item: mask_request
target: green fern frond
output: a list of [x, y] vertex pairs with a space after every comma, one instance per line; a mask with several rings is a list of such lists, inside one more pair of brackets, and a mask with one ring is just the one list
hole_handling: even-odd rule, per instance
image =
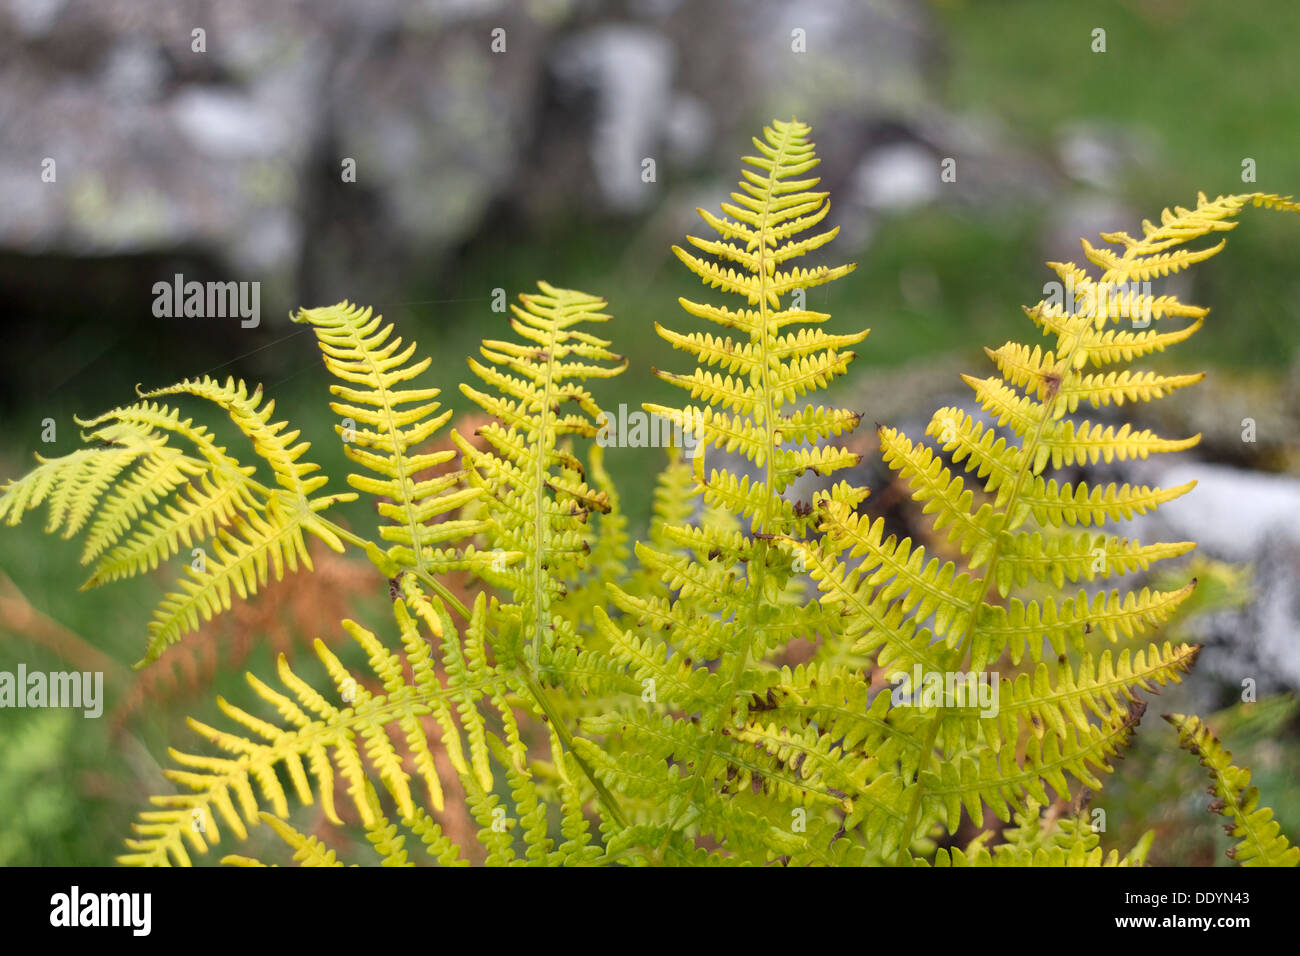
[[1211, 809], [1229, 818], [1231, 822], [1224, 826], [1229, 835], [1240, 841], [1226, 852], [1228, 856], [1244, 866], [1268, 866], [1291, 867], [1300, 865], [1300, 849], [1289, 842], [1269, 807], [1261, 806], [1259, 790], [1250, 784], [1251, 772], [1231, 763], [1232, 756], [1208, 727], [1195, 716], [1168, 714], [1163, 716], [1178, 732], [1180, 745], [1198, 757], [1210, 776], [1212, 783], [1209, 793], [1216, 798], [1211, 804]]
[[[1100, 839], [1083, 818], [1065, 818], [1057, 821], [1054, 827], [1047, 831], [1034, 831], [1035, 838], [1032, 842], [1010, 836], [1007, 842], [988, 848], [983, 841], [984, 834], [965, 848], [939, 849], [933, 862], [936, 867], [1132, 867], [1144, 865], [1154, 831], [1150, 831], [1126, 854], [1121, 856], [1118, 850], [1104, 851], [1100, 845]], [[1014, 834], [1013, 828], [1006, 828], [1003, 835]]]
[[[901, 847], [925, 833], [927, 811], [940, 810], [947, 830], [955, 828], [963, 810], [978, 824], [986, 807], [1005, 820], [1028, 800], [1047, 801], [1045, 785], [1068, 797], [1070, 777], [1094, 788], [1125, 740], [1142, 705], [1133, 692], [1180, 679], [1195, 656], [1195, 649], [1150, 646], [1129, 661], [1127, 648], [1114, 669], [1107, 656], [1096, 671], [1084, 636], [1095, 633], [1114, 643], [1146, 636], [1167, 620], [1196, 584], [1170, 592], [1117, 590], [1053, 595], [1041, 589], [1130, 573], [1188, 552], [1191, 542], [1138, 542], [1108, 533], [1078, 533], [1067, 530], [1138, 515], [1190, 490], [1058, 483], [1047, 470], [1186, 450], [1200, 437], [1170, 440], [1129, 425], [1096, 423], [1069, 417], [1082, 406], [1100, 407], [1158, 399], [1198, 382], [1200, 375], [1161, 376], [1127, 369], [1085, 375], [1085, 367], [1117, 364], [1164, 348], [1195, 332], [1206, 312], [1132, 283], [1181, 270], [1214, 255], [1223, 243], [1192, 251], [1174, 248], [1204, 235], [1235, 228], [1232, 218], [1249, 203], [1300, 212], [1300, 206], [1278, 197], [1253, 194], [1209, 201], [1200, 195], [1196, 209], [1167, 210], [1159, 227], [1146, 223], [1142, 240], [1115, 233], [1102, 238], [1122, 248], [1112, 253], [1084, 243], [1085, 256], [1105, 271], [1097, 278], [1072, 263], [1052, 264], [1065, 290], [1025, 311], [1056, 342], [1050, 350], [1010, 343], [988, 352], [999, 374], [988, 378], [964, 377], [988, 420], [951, 407], [938, 410], [925, 430], [953, 462], [891, 428], [878, 428], [883, 456], [960, 559], [942, 562], [853, 512], [852, 507], [827, 501], [818, 506], [822, 542], [789, 541], [785, 545], [806, 565], [826, 600], [844, 608], [846, 636], [892, 679], [917, 669], [940, 674], [983, 674], [1005, 655], [1017, 666], [1027, 651], [1038, 669], [999, 683], [1005, 709], [993, 719], [977, 719], [942, 709], [894, 708], [877, 716], [911, 740], [879, 768], [905, 783], [909, 810]], [[1192, 319], [1183, 329], [1162, 333], [1144, 325]], [[1131, 320], [1141, 332], [1108, 327]], [[1076, 670], [1068, 664], [1071, 655], [1084, 655]], [[861, 736], [880, 735], [878, 728], [862, 727]], [[1060, 664], [1047, 664], [1049, 648]]]
[[[825, 194], [807, 174], [817, 163], [806, 125], [778, 122], [765, 131], [721, 217], [699, 210], [721, 239], [687, 238], [693, 249], [718, 261], [674, 247], [677, 257], [707, 285], [744, 298], [746, 305], [733, 308], [680, 299], [683, 309], [740, 336], [677, 332], [657, 325], [661, 337], [696, 358], [698, 367], [686, 374], [656, 371], [658, 377], [686, 391], [701, 404], [675, 408], [647, 403], [643, 409], [677, 426], [691, 463], [670, 466], [664, 491], [675, 501], [661, 508], [649, 542], [635, 547], [641, 569], [659, 580], [607, 589], [619, 612], [617, 620], [598, 609], [596, 635], [657, 706], [625, 715], [618, 724], [600, 725], [608, 748], [600, 762], [607, 780], [632, 802], [658, 787], [665, 796], [643, 819], [653, 823], [659, 844], [647, 849], [652, 859], [690, 857], [694, 834], [709, 833], [752, 862], [813, 852], [810, 839], [793, 839], [787, 822], [776, 828], [736, 800], [719, 802], [730, 778], [762, 780], [761, 788], [783, 800], [826, 799], [835, 780], [868, 781], [864, 769], [817, 735], [772, 733], [746, 723], [747, 697], [742, 691], [768, 655], [798, 637], [814, 638], [832, 628], [822, 604], [806, 601], [790, 556], [771, 542], [774, 535], [804, 533], [815, 520], [812, 502], [787, 499], [783, 494], [805, 473], [825, 476], [857, 464], [859, 455], [825, 443], [854, 429], [861, 418], [856, 412], [804, 404], [805, 398], [844, 373], [866, 331], [844, 336], [806, 327], [830, 318], [789, 297], [846, 275], [853, 266], [794, 267], [793, 261], [833, 240], [838, 229], [810, 232], [830, 211]], [[654, 740], [669, 748], [675, 765], [690, 768], [689, 776], [669, 779], [644, 763], [644, 751]], [[758, 470], [758, 476], [704, 465], [708, 447], [742, 455]], [[859, 504], [867, 492], [841, 483], [816, 498]], [[695, 513], [684, 502], [689, 474], [705, 512], [695, 526], [686, 523]], [[708, 520], [710, 513], [732, 516], [728, 523]], [[809, 761], [802, 772], [788, 765], [797, 759]], [[749, 533], [731, 524], [738, 517]], [[816, 852], [830, 854], [829, 841]]]

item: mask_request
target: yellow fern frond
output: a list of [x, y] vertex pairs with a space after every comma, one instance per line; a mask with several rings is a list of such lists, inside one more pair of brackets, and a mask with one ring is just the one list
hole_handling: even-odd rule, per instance
[[438, 572], [465, 566], [461, 554], [435, 546], [482, 531], [482, 523], [471, 520], [453, 520], [434, 523], [434, 519], [455, 511], [479, 495], [476, 489], [462, 487], [462, 471], [421, 479], [419, 475], [456, 457], [454, 451], [416, 452], [451, 416], [450, 410], [439, 413], [438, 388], [400, 387], [420, 376], [432, 362], [428, 356], [412, 362], [417, 345], [393, 336], [393, 327], [370, 309], [343, 302], [331, 307], [299, 310], [292, 320], [312, 326], [327, 370], [340, 381], [329, 389], [339, 400], [329, 405], [342, 420], [333, 427], [343, 440], [346, 456], [366, 471], [349, 475], [349, 485], [378, 499], [377, 509], [386, 522], [379, 527], [380, 538], [393, 543], [380, 563], [391, 576], [400, 568], [412, 568], [422, 572]]
[[185, 394], [206, 399], [226, 410], [232, 421], [253, 444], [255, 452], [270, 465], [278, 484], [305, 502], [310, 493], [326, 483], [326, 476], [306, 477], [312, 472], [319, 470], [319, 465], [300, 460], [311, 445], [307, 442], [292, 444], [299, 434], [297, 430], [284, 432], [287, 422], [271, 422], [275, 406], [273, 399], [263, 403], [260, 385], [250, 394], [244, 381], [230, 378], [223, 384], [206, 376], [199, 380], [186, 380], [173, 386], [139, 393], [143, 400]]
[[[242, 840], [261, 819], [264, 806], [280, 821], [289, 815], [289, 799], [281, 777], [288, 780], [299, 803], [312, 804], [317, 798], [327, 821], [342, 823], [334, 799], [336, 778], [344, 783], [356, 814], [366, 827], [380, 827], [383, 815], [369, 785], [378, 780], [402, 820], [418, 823], [421, 799], [413, 793], [412, 778], [393, 741], [399, 738], [432, 808], [442, 809], [444, 791], [432, 757], [434, 745], [423, 718], [431, 718], [441, 745], [464, 786], [483, 792], [492, 788], [487, 727], [481, 707], [506, 689], [502, 679], [487, 662], [481, 646], [457, 633], [439, 599], [428, 597], [406, 574], [402, 594], [392, 605], [401, 635], [402, 655], [394, 654], [371, 632], [348, 620], [343, 625], [365, 653], [381, 689], [371, 692], [322, 641], [315, 646], [334, 686], [329, 698], [295, 674], [281, 654], [278, 671], [283, 693], [248, 674], [251, 689], [280, 717], [274, 723], [218, 698], [222, 712], [240, 728], [226, 732], [191, 719], [190, 726], [226, 756], [171, 753], [179, 768], [166, 771], [167, 777], [190, 792], [151, 799], [157, 809], [142, 813], [121, 863], [146, 865], [189, 864], [191, 851], [201, 853], [220, 840], [222, 824]], [[435, 673], [429, 639], [438, 642], [445, 681]], [[291, 838], [292, 830], [275, 825], [297, 850], [318, 851]], [[486, 607], [480, 600], [475, 616], [480, 623]]]
[[[540, 293], [520, 294], [520, 305], [512, 305], [512, 327], [524, 342], [485, 339], [481, 351], [491, 366], [470, 358], [470, 368], [495, 391], [487, 392], [462, 384], [463, 393], [499, 420], [478, 430], [491, 448], [481, 451], [460, 435], [452, 433], [468, 464], [471, 487], [484, 493], [491, 522], [489, 536], [498, 554], [522, 554], [522, 562], [500, 562], [493, 580], [512, 590], [526, 631], [521, 637], [536, 664], [569, 632], [556, 630], [553, 603], [579, 576], [593, 541], [586, 523], [591, 514], [609, 514], [611, 507], [608, 493], [588, 486], [584, 466], [565, 445], [568, 438], [593, 439], [608, 427], [605, 414], [583, 383], [587, 379], [612, 377], [626, 369], [627, 359], [608, 350], [611, 343], [578, 328], [584, 323], [609, 321], [604, 300], [580, 291], [560, 289], [540, 281]], [[577, 409], [565, 415], [561, 410], [570, 403]]]
[[[311, 497], [327, 478], [310, 474], [319, 467], [303, 459], [308, 443], [293, 444], [298, 434], [271, 420], [275, 403], [262, 403], [260, 388], [250, 393], [243, 381], [203, 378], [139, 394], [142, 400], [80, 423], [88, 447], [56, 459], [44, 460], [25, 477], [8, 483], [0, 494], [0, 521], [17, 524], [25, 512], [46, 503], [49, 513], [47, 532], [62, 530], [64, 538], [86, 531], [81, 563], [96, 563], [83, 589], [153, 570], [188, 548], [192, 559], [155, 612], [144, 659], [137, 666], [153, 661], [184, 634], [231, 605], [232, 593], [247, 599], [274, 575], [277, 580], [303, 563], [311, 567], [303, 535], [309, 531], [340, 552], [344, 544], [319, 513], [354, 494]], [[280, 488], [267, 487], [254, 478], [256, 470], [228, 453], [205, 427], [152, 399], [181, 395], [202, 398], [219, 405], [270, 468]]]
[[[1169, 439], [1127, 423], [1111, 424], [1072, 418], [1083, 404], [1096, 408], [1159, 399], [1199, 381], [1202, 375], [1165, 375], [1126, 369], [1084, 374], [1084, 368], [1125, 363], [1184, 340], [1202, 325], [1206, 310], [1151, 291], [1146, 280], [1183, 270], [1218, 253], [1224, 241], [1196, 249], [1179, 247], [1195, 239], [1235, 228], [1234, 216], [1248, 204], [1300, 211], [1288, 198], [1254, 194], [1209, 200], [1200, 195], [1196, 209], [1166, 210], [1158, 227], [1146, 222], [1142, 239], [1119, 233], [1102, 236], [1115, 250], [1083, 245], [1086, 259], [1104, 270], [1099, 277], [1072, 263], [1050, 263], [1061, 283], [1026, 313], [1055, 341], [1050, 349], [1009, 343], [988, 352], [999, 375], [983, 378], [963, 375], [988, 421], [953, 407], [938, 409], [925, 429], [951, 461], [889, 427], [878, 430], [884, 458], [962, 557], [954, 562], [925, 561], [923, 553], [842, 507], [825, 503], [817, 509], [824, 542], [787, 545], [808, 565], [824, 597], [846, 609], [845, 633], [890, 676], [905, 676], [913, 667], [942, 674], [976, 674], [1005, 689], [1002, 715], [975, 721], [955, 712], [890, 709], [889, 720], [921, 746], [904, 748], [880, 769], [910, 782], [902, 848], [923, 834], [927, 813], [939, 812], [951, 831], [964, 809], [978, 825], [985, 807], [1003, 819], [1027, 800], [1047, 801], [1044, 785], [1068, 796], [1068, 776], [1094, 788], [1128, 734], [1142, 705], [1132, 692], [1178, 679], [1194, 657], [1194, 649], [1150, 646], [1112, 666], [1107, 655], [1095, 671], [1087, 634], [1117, 643], [1147, 636], [1171, 617], [1196, 584], [1172, 591], [1120, 590], [1046, 596], [1040, 588], [1140, 571], [1191, 550], [1192, 542], [1138, 542], [1109, 533], [1075, 533], [1066, 529], [1133, 517], [1191, 490], [1194, 483], [1171, 489], [1058, 482], [1048, 470], [1182, 451], [1200, 437]], [[1038, 669], [1009, 680], [985, 672], [1001, 659], [1016, 667], [1027, 653]], [[1147, 324], [1187, 321], [1187, 325], [1158, 333]], [[1070, 655], [1083, 655], [1076, 671], [1069, 664]]]
[[[721, 524], [685, 525], [690, 513], [683, 508], [652, 529], [652, 544], [635, 548], [643, 570], [659, 579], [609, 591], [622, 618], [598, 614], [597, 636], [632, 678], [655, 688], [656, 700], [701, 715], [697, 723], [655, 711], [619, 726], [607, 740], [619, 757], [605, 768], [612, 780], [644, 772], [643, 750], [670, 741], [673, 760], [693, 767], [691, 779], [659, 783], [677, 794], [666, 813], [656, 814], [657, 856], [692, 852], [679, 830], [690, 814], [702, 814], [700, 825], [759, 854], [782, 853], [824, 862], [830, 847], [775, 839], [761, 820], [713, 809], [729, 773], [751, 774], [777, 796], [798, 801], [839, 781], [867, 777], [819, 735], [748, 728], [741, 749], [731, 729], [745, 726], [746, 697], [740, 690], [760, 670], [763, 657], [799, 637], [812, 638], [833, 629], [838, 614], [806, 599], [791, 554], [771, 544], [775, 535], [803, 535], [815, 521], [814, 501], [861, 502], [867, 491], [841, 484], [800, 501], [784, 494], [805, 475], [824, 477], [859, 463], [858, 454], [825, 442], [850, 432], [860, 421], [859, 413], [807, 403], [807, 397], [844, 374], [866, 332], [835, 334], [816, 327], [830, 316], [806, 308], [806, 291], [851, 273], [853, 265], [804, 267], [796, 261], [833, 241], [839, 229], [813, 230], [829, 213], [827, 196], [807, 174], [818, 162], [805, 124], [778, 121], [765, 130], [721, 216], [698, 210], [719, 239], [687, 238], [693, 251], [674, 246], [675, 255], [708, 286], [744, 298], [738, 308], [679, 299], [687, 313], [723, 327], [730, 334], [680, 333], [657, 324], [660, 337], [697, 359], [698, 367], [685, 373], [655, 370], [659, 378], [690, 393], [696, 404], [679, 407], [645, 403], [644, 410], [673, 425], [690, 460], [669, 474], [677, 482], [690, 475], [708, 513], [739, 517], [750, 533]], [[759, 472], [745, 475], [736, 466], [706, 467], [708, 447], [746, 458]], [[766, 754], [757, 764], [740, 756], [755, 744]], [[810, 761], [803, 773], [789, 764], [798, 758]], [[715, 669], [691, 658], [723, 660]]]

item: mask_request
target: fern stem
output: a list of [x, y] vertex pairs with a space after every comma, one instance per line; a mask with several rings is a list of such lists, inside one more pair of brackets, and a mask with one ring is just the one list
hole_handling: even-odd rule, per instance
[[[394, 577], [401, 570], [389, 556], [376, 544], [370, 540], [357, 535], [317, 513], [316, 520], [342, 539], [364, 551], [372, 563], [387, 577]], [[454, 596], [420, 568], [410, 568], [432, 587], [440, 588], [440, 594], [447, 600], [455, 600]]]
[[448, 588], [429, 573], [421, 569], [409, 569], [422, 581], [432, 588], [444, 602], [453, 608], [467, 623], [471, 617], [471, 613], [467, 606]]
[[556, 323], [552, 323], [546, 348], [547, 357], [544, 391], [538, 410], [540, 420], [538, 425], [539, 445], [532, 485], [534, 490], [534, 550], [531, 568], [535, 626], [531, 644], [533, 665], [540, 668], [542, 635], [545, 628], [549, 626], [549, 604], [542, 569], [547, 548], [547, 517], [545, 509], [548, 465], [547, 458], [555, 441], [550, 420], [552, 409], [551, 397], [558, 330]]
[[[905, 853], [910, 859], [910, 847], [924, 792], [922, 777], [932, 757], [943, 714], [942, 709], [937, 709], [930, 721], [916, 770], [916, 787], [909, 803], [908, 813], [899, 846], [899, 863], [903, 862]], [[1013, 514], [1026, 477], [1031, 469], [1046, 425], [1051, 420], [1060, 387], [1059, 383], [1049, 396], [1048, 402], [1039, 406], [1042, 412], [1033, 434], [1022, 447], [1021, 460], [1012, 490], [1004, 509], [1009, 518]], [[950, 669], [960, 669], [969, 651], [968, 644], [971, 640], [978, 623], [980, 609], [985, 605], [991, 588], [996, 580], [996, 567], [999, 560], [1003, 537], [1000, 533], [993, 545], [983, 578], [980, 596], [960, 641], [956, 648]]]
[[916, 787], [909, 805], [904, 827], [901, 833], [897, 859], [900, 865], [910, 863], [911, 855], [910, 849], [921, 806], [923, 793], [922, 774], [928, 769], [927, 764], [932, 757], [941, 723], [942, 710], [937, 709], [927, 728], [918, 763], [916, 774]]
[[[613, 820], [620, 826], [626, 828], [629, 824], [628, 818], [614, 795], [599, 779], [592, 768], [576, 749], [573, 735], [525, 660], [521, 656], [519, 670], [533, 698], [560, 739], [564, 747], [573, 757], [594, 788], [598, 797]], [[425, 571], [412, 568], [413, 573], [432, 588], [467, 622], [470, 618], [470, 611], [448, 588]], [[484, 628], [488, 635], [495, 636]]]
[[574, 738], [559, 712], [554, 706], [545, 690], [524, 661], [520, 671], [532, 695], [568, 752], [572, 754], [579, 766], [592, 784], [599, 798], [609, 814], [619, 826], [625, 828], [629, 826], [629, 821], [613, 793], [600, 781], [594, 771], [574, 746]]

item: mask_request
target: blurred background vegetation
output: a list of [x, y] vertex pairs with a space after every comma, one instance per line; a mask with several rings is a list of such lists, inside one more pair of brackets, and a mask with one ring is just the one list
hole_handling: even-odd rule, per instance
[[[654, 322], [688, 326], [675, 298], [700, 291], [668, 248], [696, 226], [691, 209], [723, 199], [752, 133], [775, 114], [812, 121], [841, 235], [825, 258], [858, 262], [851, 276], [809, 294], [809, 307], [832, 313], [835, 330], [873, 328], [835, 402], [855, 406], [877, 378], [902, 371], [928, 409], [957, 381], [950, 371], [983, 369], [981, 347], [1035, 337], [1019, 306], [1040, 298], [1046, 258], [1076, 256], [1078, 236], [1136, 227], [1168, 205], [1193, 203], [1197, 192], [1300, 191], [1300, 8], [1288, 0], [1151, 0], [807, 3], [471, 3], [442, 21], [382, 3], [394, 18], [359, 55], [376, 61], [331, 82], [331, 118], [291, 162], [288, 208], [298, 232], [291, 256], [236, 268], [229, 250], [258, 241], [258, 218], [108, 239], [77, 217], [123, 217], [112, 183], [90, 213], [84, 199], [24, 233], [39, 211], [11, 170], [61, 141], [18, 136], [17, 119], [0, 111], [0, 188], [11, 211], [0, 218], [0, 299], [7, 317], [0, 404], [0, 479], [24, 472], [33, 453], [64, 454], [78, 443], [72, 415], [90, 416], [133, 397], [132, 389], [205, 373], [259, 380], [334, 476], [346, 473], [311, 336], [287, 321], [289, 309], [348, 298], [375, 306], [435, 359], [429, 378], [459, 412], [466, 356], [503, 321], [489, 306], [493, 289], [524, 292], [539, 278], [607, 296], [615, 348], [631, 357], [629, 372], [596, 390], [606, 409], [669, 398], [650, 370], [684, 365], [654, 333]], [[0, 535], [0, 670], [103, 666], [109, 701], [97, 722], [63, 710], [0, 713], [0, 864], [109, 864], [148, 793], [165, 792], [156, 756], [196, 741], [183, 717], [219, 721], [214, 695], [246, 700], [240, 670], [268, 673], [282, 648], [306, 663], [312, 638], [339, 643], [338, 617], [383, 622], [386, 590], [365, 568], [324, 556], [317, 580], [289, 580], [258, 598], [252, 609], [193, 636], [147, 672], [132, 672], [162, 580], [134, 580], [82, 594], [75, 546], [45, 539], [38, 519]], [[1225, 254], [1199, 270], [1190, 300], [1214, 309], [1209, 323], [1173, 360], [1283, 403], [1295, 374], [1300, 308], [1300, 232], [1289, 218], [1247, 214]], [[387, 156], [474, 142], [475, 124], [427, 99], [405, 120], [424, 132], [407, 142], [400, 126], [369, 129], [356, 184], [338, 183], [338, 158], [349, 145], [347, 96], [368, 89], [366, 74], [456, 36], [483, 59], [489, 26], [507, 21], [523, 76], [503, 107], [492, 72], [457, 80], [518, 123], [516, 136], [487, 143], [513, 157], [487, 185], [470, 180], [477, 158], [439, 158], [423, 183], [366, 182]], [[207, 34], [212, 67], [188, 65], [189, 27], [207, 14], [171, 14], [154, 23], [117, 21], [69, 3], [55, 20], [32, 27], [10, 2], [4, 90], [51, 89], [68, 73], [112, 111], [138, 90], [73, 58], [79, 41], [162, 48], [169, 72], [144, 99], [145, 121], [187, 86], [251, 87], [244, 60], [222, 65], [220, 46], [238, 35], [236, 20]], [[1113, 829], [1103, 843], [1126, 849], [1145, 828], [1158, 829], [1152, 863], [1223, 865], [1227, 838], [1206, 810], [1202, 771], [1161, 721], [1149, 719], [1103, 802]], [[1293, 839], [1300, 834], [1300, 749], [1293, 697], [1233, 706], [1221, 682], [1186, 699], [1216, 711], [1209, 721], [1255, 778]], [[591, 54], [669, 50], [670, 129], [626, 134], [659, 158], [656, 180], [637, 199], [602, 187], [601, 134], [617, 127], [629, 81]], [[154, 319], [151, 286], [179, 271], [189, 278], [264, 279], [261, 326], [243, 331], [236, 321]], [[658, 451], [616, 449], [606, 457], [635, 530], [645, 523]], [[457, 209], [457, 229], [434, 235], [402, 221], [397, 204], [416, 201], [426, 210]], [[81, 165], [113, 162], [88, 149], [60, 160], [60, 180], [74, 190]], [[1281, 455], [1250, 467], [1294, 471], [1294, 434]], [[806, 20], [808, 53], [791, 60], [790, 31]], [[938, 161], [957, 158], [957, 183], [938, 183]], [[1242, 183], [1243, 158], [1255, 159], [1259, 186]], [[42, 421], [57, 421], [58, 442], [41, 444]], [[566, 64], [588, 64], [577, 94]], [[324, 33], [348, 26], [330, 6]], [[1106, 30], [1106, 52], [1091, 50], [1095, 28]], [[363, 505], [348, 515], [355, 527], [370, 522]], [[696, 147], [674, 160], [675, 141]], [[456, 178], [435, 178], [461, 161]]]

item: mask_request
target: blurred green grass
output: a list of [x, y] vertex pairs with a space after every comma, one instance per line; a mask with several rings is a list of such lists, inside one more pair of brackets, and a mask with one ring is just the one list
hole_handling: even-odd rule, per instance
[[[1198, 190], [1210, 195], [1256, 191], [1300, 195], [1300, 65], [1292, 39], [1300, 29], [1300, 6], [1287, 0], [1095, 0], [1086, 4], [1035, 0], [931, 0], [950, 53], [942, 73], [942, 99], [953, 109], [992, 116], [1017, 140], [1045, 154], [1054, 149], [1062, 128], [1083, 120], [1125, 125], [1151, 139], [1155, 163], [1132, 169], [1121, 194], [1141, 216], [1155, 220], [1164, 206], [1193, 204]], [[1296, 267], [1296, 226], [1291, 217], [1254, 213], [1231, 236], [1229, 249], [1196, 275], [1196, 301], [1214, 309], [1205, 331], [1180, 348], [1180, 357], [1273, 375], [1294, 361], [1300, 315], [1300, 271]], [[1106, 29], [1107, 52], [1092, 53], [1092, 30]], [[1255, 159], [1257, 183], [1242, 183], [1242, 161]], [[1139, 222], [1113, 224], [1112, 228], [1135, 231]], [[1229, 327], [1214, 321], [1219, 315], [1231, 322]]]
[[[1294, 55], [1294, 39], [1300, 26], [1300, 6], [1285, 0], [1093, 0], [1083, 3], [1036, 0], [932, 0], [952, 53], [942, 92], [951, 107], [995, 114], [1020, 139], [1046, 149], [1060, 123], [1094, 118], [1133, 124], [1153, 133], [1167, 156], [1151, 181], [1134, 184], [1143, 192], [1183, 193], [1200, 188], [1209, 193], [1242, 191], [1241, 162], [1245, 156], [1257, 160], [1259, 188], [1287, 193], [1300, 188], [1300, 61]], [[1106, 29], [1107, 52], [1092, 53], [1092, 30]]]

